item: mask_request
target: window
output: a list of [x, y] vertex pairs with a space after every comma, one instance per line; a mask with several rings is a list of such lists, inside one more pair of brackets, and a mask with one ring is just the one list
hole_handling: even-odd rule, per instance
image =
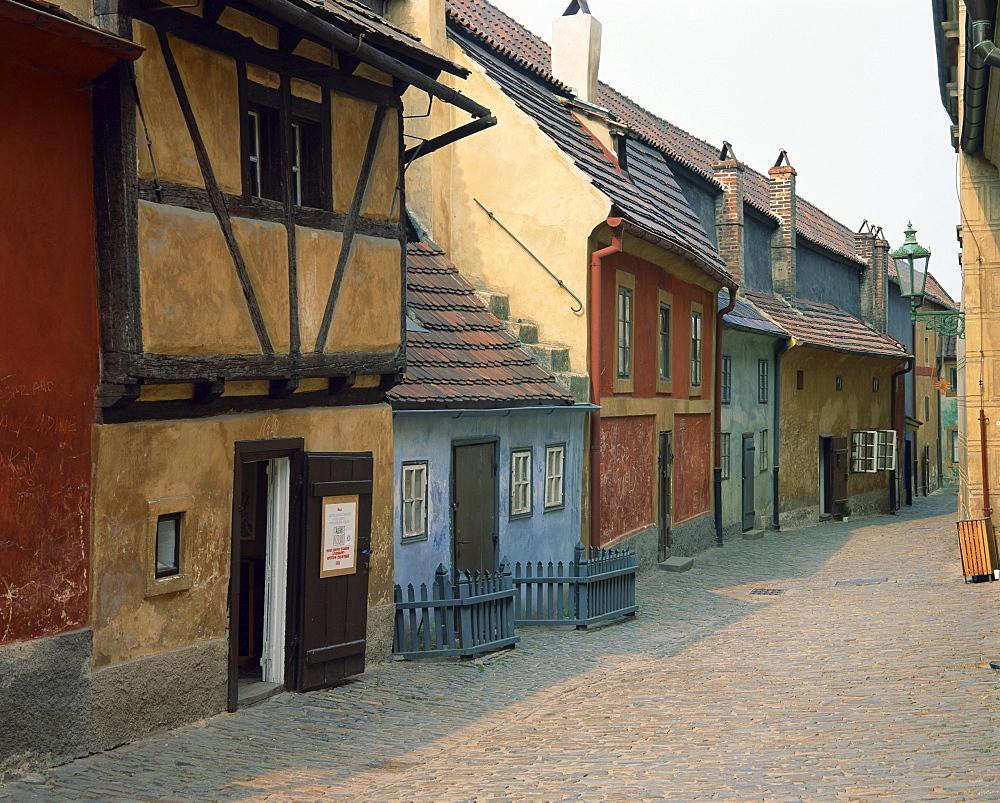
[[732, 360], [731, 356], [723, 355], [722, 360], [722, 373], [721, 396], [721, 403], [726, 404], [731, 403], [732, 375]]
[[404, 464], [402, 468], [402, 536], [404, 540], [423, 538], [427, 538], [427, 462]]
[[764, 404], [768, 403], [769, 397], [769, 362], [765, 359], [758, 359], [758, 402]]
[[885, 470], [890, 471], [896, 470], [897, 460], [897, 433], [893, 430], [856, 430], [851, 433], [851, 473], [872, 473]]
[[924, 423], [929, 422], [931, 418], [930, 407], [930, 400], [928, 396], [924, 396]]
[[618, 286], [618, 313], [617, 318], [618, 322], [617, 353], [617, 376], [622, 379], [629, 379], [632, 375], [633, 291], [629, 287]]
[[897, 434], [895, 430], [878, 430], [876, 433], [876, 470], [883, 470], [892, 471], [896, 470]]
[[950, 456], [951, 463], [959, 463], [959, 441], [957, 428], [948, 428], [948, 441]]
[[173, 513], [158, 516], [156, 527], [155, 570], [156, 579], [174, 576], [180, 574], [180, 550], [182, 513]]
[[873, 430], [865, 430], [854, 430], [851, 434], [851, 471], [858, 475], [875, 471], [875, 462], [877, 433]]
[[835, 387], [837, 392], [841, 392], [843, 389], [843, 377], [839, 375], [835, 377], [836, 379]]
[[702, 383], [702, 350], [703, 346], [702, 313], [696, 310], [692, 310], [691, 317], [691, 387], [700, 387]]
[[661, 382], [669, 382], [671, 378], [671, 306], [662, 302], [659, 305], [659, 378]]
[[545, 479], [545, 498], [544, 505], [546, 509], [562, 508], [564, 504], [564, 471], [565, 445], [546, 446]]
[[769, 467], [769, 431], [765, 429], [760, 431], [760, 446], [758, 450], [760, 467], [759, 465], [760, 471], [766, 471]]
[[521, 450], [512, 452], [511, 466], [510, 517], [530, 516], [532, 511], [531, 482], [531, 450]]
[[930, 344], [929, 346], [930, 339], [928, 334], [924, 334], [924, 365], [929, 367], [930, 363]]
[[948, 370], [948, 379], [949, 387], [948, 392], [952, 394], [957, 394], [957, 367], [951, 366]]
[[731, 478], [731, 452], [730, 433], [722, 433], [720, 436], [720, 449], [721, 477], [723, 480]]
[[873, 377], [872, 384], [872, 391], [878, 394], [880, 385], [878, 377]]
[[251, 104], [248, 113], [248, 130], [249, 194], [254, 197], [281, 201], [279, 113], [277, 109], [257, 104]]
[[804, 373], [801, 369], [796, 372], [796, 390], [804, 390]]
[[293, 118], [292, 127], [292, 150], [293, 202], [298, 206], [318, 207], [322, 206], [321, 180], [322, 168], [322, 131], [319, 122]]

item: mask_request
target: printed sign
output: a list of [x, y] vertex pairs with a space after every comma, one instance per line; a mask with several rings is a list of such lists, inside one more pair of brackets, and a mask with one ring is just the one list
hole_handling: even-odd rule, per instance
[[356, 573], [357, 564], [357, 525], [358, 495], [324, 497], [322, 501], [323, 506], [320, 574], [322, 578]]

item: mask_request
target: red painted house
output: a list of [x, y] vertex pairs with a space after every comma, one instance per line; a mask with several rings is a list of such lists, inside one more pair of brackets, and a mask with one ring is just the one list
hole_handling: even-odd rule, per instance
[[92, 82], [118, 59], [136, 59], [142, 48], [98, 29], [48, 3], [0, 1], [0, 119], [0, 175], [4, 176], [0, 205], [0, 249], [5, 287], [0, 299], [0, 712], [0, 776], [12, 769], [29, 767], [37, 757], [50, 761], [87, 753], [87, 673], [90, 661], [89, 536], [91, 437], [99, 379], [92, 108]]

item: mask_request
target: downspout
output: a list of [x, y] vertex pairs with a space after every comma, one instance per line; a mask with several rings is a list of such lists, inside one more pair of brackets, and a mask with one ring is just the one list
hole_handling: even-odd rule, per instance
[[[912, 371], [915, 364], [915, 357], [906, 357], [906, 368], [893, 373], [891, 377], [892, 394], [891, 425], [897, 434], [897, 453], [895, 462], [898, 467], [901, 459], [900, 455], [905, 453], [904, 447], [905, 433], [905, 384], [903, 388], [904, 400], [903, 405], [904, 409], [903, 426], [901, 430], [897, 417], [897, 406], [896, 402], [897, 392], [897, 378], [902, 376]], [[897, 491], [897, 469], [889, 472], [890, 487], [889, 492], [889, 502], [890, 512], [894, 514], [899, 508], [899, 503]]]
[[780, 531], [779, 487], [780, 412], [781, 392], [781, 358], [789, 347], [790, 339], [785, 339], [778, 342], [775, 347], [774, 365], [775, 383], [773, 417], [774, 421], [773, 426], [774, 439], [773, 448], [772, 495], [772, 530]]
[[981, 458], [983, 485], [983, 517], [990, 520], [990, 527], [992, 527], [992, 510], [989, 486], [989, 474], [987, 444], [987, 419], [985, 410], [981, 408], [979, 417], [980, 431]]
[[724, 316], [735, 308], [736, 300], [736, 287], [728, 287], [729, 301], [725, 308], [717, 312], [715, 342], [715, 377], [714, 410], [716, 431], [715, 435], [713, 481], [714, 503], [714, 516], [716, 547], [724, 547], [724, 541], [722, 517], [722, 477], [721, 454], [721, 404], [722, 361]]
[[601, 379], [600, 375], [602, 346], [601, 337], [601, 293], [602, 261], [605, 257], [622, 252], [623, 219], [619, 217], [608, 217], [607, 222], [612, 231], [612, 240], [610, 245], [592, 252], [590, 267], [590, 300], [589, 363], [591, 401], [597, 407], [590, 412], [590, 545], [596, 549], [600, 547], [601, 509], [600, 481], [601, 477], [600, 438], [600, 419]]
[[985, 127], [985, 117], [991, 67], [1000, 67], [1000, 50], [992, 40], [992, 21], [995, 13], [992, 3], [987, 0], [966, 0], [968, 40], [966, 50], [965, 84], [963, 101], [964, 109], [961, 148], [968, 153], [976, 153], [982, 149]]

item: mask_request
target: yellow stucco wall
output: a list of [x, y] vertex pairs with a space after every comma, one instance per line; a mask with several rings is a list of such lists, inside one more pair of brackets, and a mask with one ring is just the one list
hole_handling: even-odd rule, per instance
[[[786, 352], [781, 361], [781, 412], [779, 464], [779, 498], [783, 525], [789, 518], [800, 523], [818, 520], [820, 504], [820, 436], [844, 437], [850, 440], [852, 430], [892, 429], [892, 403], [891, 374], [904, 366], [904, 362], [794, 346]], [[848, 498], [854, 500], [884, 491], [883, 506], [888, 504], [888, 472], [882, 471], [870, 474], [849, 474], [847, 486]], [[797, 373], [803, 371], [804, 388], [797, 390]], [[837, 376], [843, 376], [843, 390], [838, 392], [835, 385]], [[872, 392], [872, 379], [879, 378], [879, 392]], [[853, 504], [859, 514], [867, 503]]]
[[[571, 367], [575, 372], [587, 372], [587, 317], [572, 312], [574, 302], [519, 245], [481, 210], [472, 199], [478, 199], [581, 299], [587, 300], [590, 234], [608, 217], [610, 202], [570, 160], [454, 43], [447, 42], [446, 56], [473, 71], [467, 80], [459, 82], [461, 91], [489, 108], [500, 123], [415, 162], [407, 170], [407, 203], [430, 235], [478, 288], [508, 293], [512, 316], [540, 323], [540, 340], [569, 347]], [[467, 114], [435, 102], [430, 118], [407, 120], [407, 132], [424, 138], [436, 135], [469, 121]], [[407, 94], [407, 115], [423, 114], [428, 109], [425, 93], [413, 92]], [[415, 11], [410, 14], [415, 23], [429, 24]]]
[[402, 256], [399, 242], [356, 235], [354, 241], [350, 261], [346, 270], [332, 320], [329, 337], [324, 350], [328, 352], [370, 352], [391, 351], [400, 345], [401, 329]]
[[[317, 409], [208, 419], [96, 426], [93, 430], [94, 468], [92, 503], [92, 615], [95, 668], [226, 636], [235, 441], [303, 436], [307, 451], [370, 451], [374, 453], [374, 477], [371, 573], [369, 579], [369, 607], [390, 602], [392, 598], [392, 425], [390, 408], [383, 405], [361, 408]], [[190, 497], [184, 529], [191, 587], [171, 593], [146, 597], [147, 579], [151, 570], [146, 555], [150, 503], [168, 497]]]

